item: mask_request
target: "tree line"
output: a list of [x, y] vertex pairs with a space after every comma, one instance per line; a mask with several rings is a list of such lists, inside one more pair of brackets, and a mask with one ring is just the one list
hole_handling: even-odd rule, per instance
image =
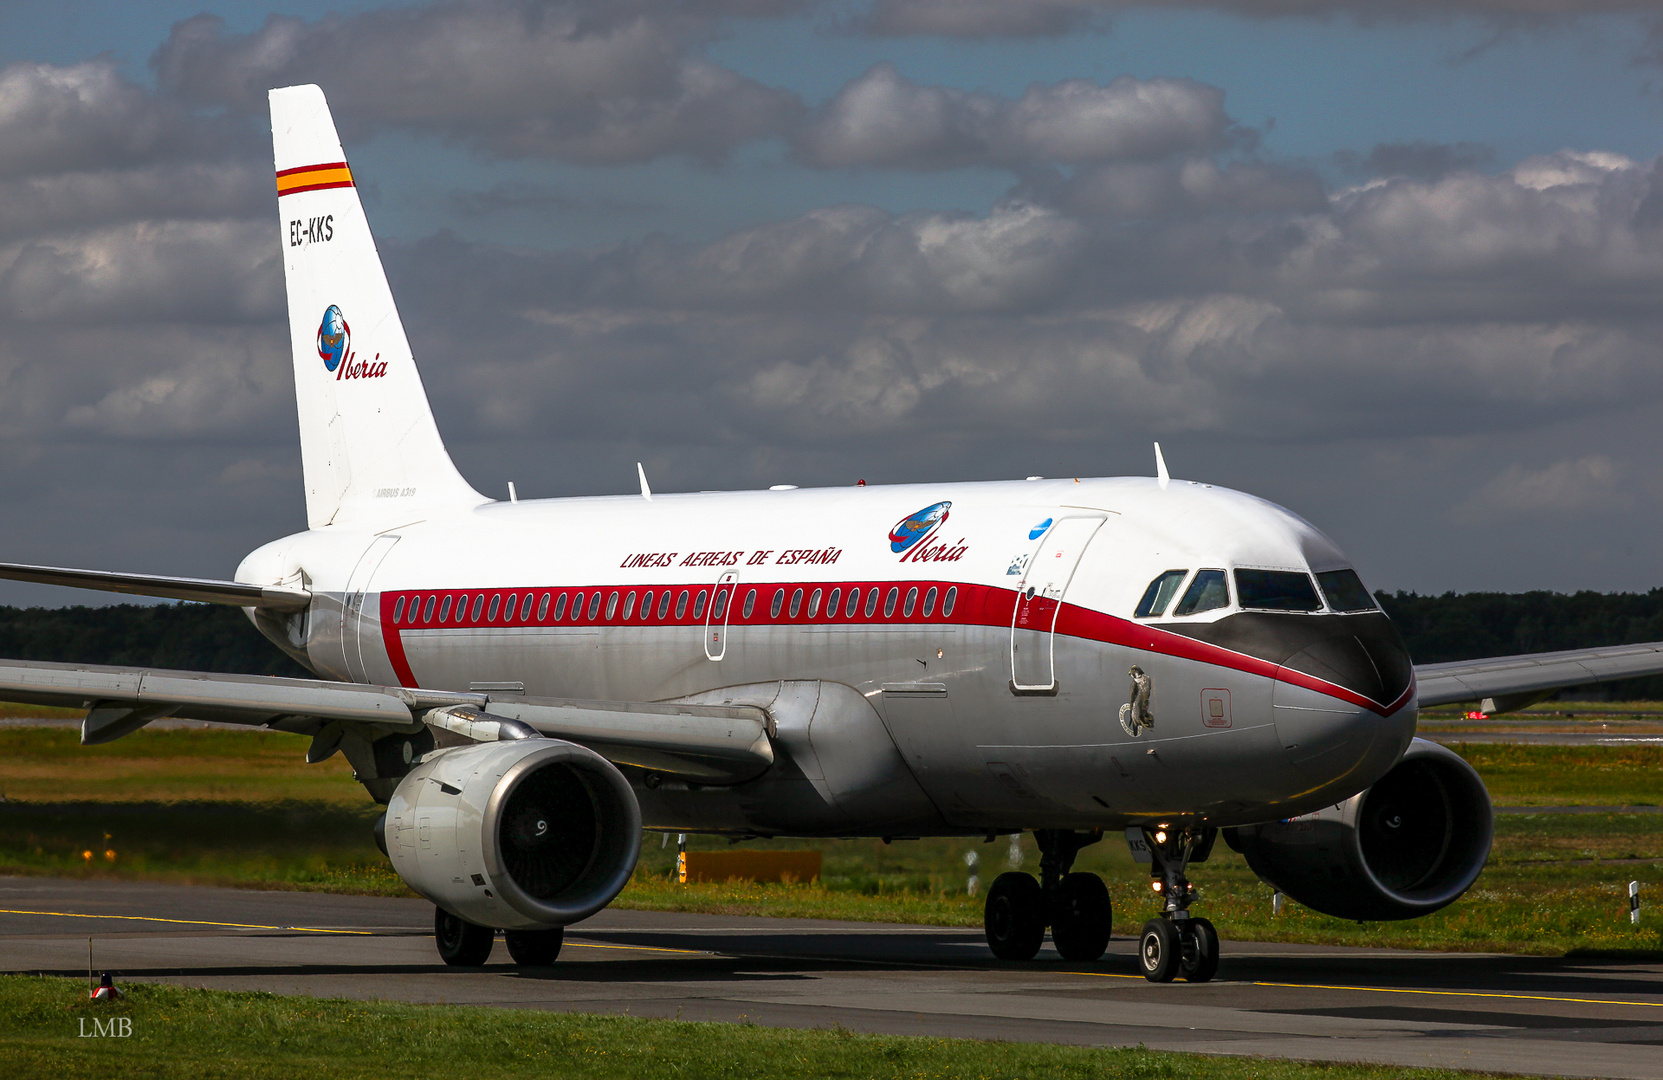
[[[32, 608], [0, 607], [0, 658], [71, 662], [303, 677], [308, 674], [256, 631], [239, 609], [213, 605], [180, 603], [151, 605], [123, 604], [100, 607]], [[1450, 593], [1423, 596], [1413, 592], [1377, 593], [1378, 602], [1399, 628], [1417, 664], [1663, 640], [1663, 587], [1644, 593]], [[1593, 692], [1608, 700], [1663, 700], [1663, 676], [1608, 684]]]

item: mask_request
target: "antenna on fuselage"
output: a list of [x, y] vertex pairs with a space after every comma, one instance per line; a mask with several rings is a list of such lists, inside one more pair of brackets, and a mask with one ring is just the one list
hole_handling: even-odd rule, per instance
[[1170, 476], [1161, 448], [1160, 443], [1156, 440], [1154, 447], [1158, 482], [1162, 490], [1166, 488], [1170, 480]]
[[652, 493], [646, 477], [642, 463], [638, 462], [637, 465], [641, 494], [644, 499], [651, 501], [652, 497]]

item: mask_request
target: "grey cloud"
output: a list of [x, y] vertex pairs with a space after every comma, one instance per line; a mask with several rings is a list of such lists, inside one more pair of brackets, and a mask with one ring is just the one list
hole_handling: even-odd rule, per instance
[[904, 79], [892, 65], [884, 61], [848, 83], [807, 121], [794, 140], [798, 158], [818, 167], [881, 167], [933, 170], [977, 165], [1022, 166], [1032, 163], [1070, 164], [1159, 158], [1178, 152], [1220, 149], [1235, 133], [1225, 112], [1223, 91], [1186, 79], [1120, 77], [1105, 86], [1081, 79], [1031, 87], [1015, 101], [944, 87], [921, 86]]
[[125, 165], [148, 160], [163, 152], [176, 156], [200, 151], [211, 143], [207, 135], [226, 136], [202, 121], [185, 116], [177, 107], [122, 78], [110, 60], [98, 59], [66, 66], [21, 62], [0, 69], [0, 180], [70, 170]]
[[1066, 177], [1037, 177], [1018, 189], [1055, 202], [1073, 215], [1133, 218], [1188, 216], [1211, 213], [1254, 214], [1269, 212], [1325, 211], [1329, 200], [1323, 181], [1310, 169], [1253, 162], [1234, 162], [1221, 165], [1209, 157], [1191, 157], [1176, 161], [1117, 163], [1078, 170]]
[[[514, 252], [442, 238], [401, 254], [423, 334], [440, 356], [489, 354], [445, 379], [443, 394], [480, 429], [536, 439], [545, 419], [537, 401], [592, 403], [562, 420], [564, 437], [610, 441], [621, 419], [648, 441], [790, 449], [813, 444], [851, 454], [872, 439], [911, 455], [929, 439], [961, 440], [970, 432], [1031, 444], [1033, 417], [1044, 416], [1045, 440], [1096, 442], [1104, 431], [1186, 431], [1197, 437], [1307, 441], [1507, 429], [1663, 399], [1663, 236], [1634, 229], [1635, 209], [1650, 193], [1651, 168], [1604, 155], [1564, 154], [1528, 161], [1497, 177], [1465, 173], [1430, 182], [1399, 177], [1313, 199], [1214, 201], [1208, 213], [1102, 219], [1015, 198], [980, 216], [832, 207], [697, 245], [657, 238], [596, 252]], [[464, 334], [482, 325], [497, 337], [490, 348]]]
[[436, 134], [489, 153], [508, 157], [551, 156], [589, 164], [641, 161], [670, 153], [717, 160], [739, 145], [783, 133], [803, 108], [794, 94], [762, 85], [695, 56], [691, 51], [714, 31], [711, 19], [686, 10], [630, 4], [543, 4], [499, 2], [447, 3], [312, 21], [273, 15], [260, 29], [245, 35], [226, 35], [223, 20], [206, 14], [179, 23], [152, 61], [162, 85], [190, 102], [262, 111], [267, 87], [309, 81], [325, 86], [337, 118], [348, 131], [391, 125]]
[[136, 323], [182, 320], [203, 324], [277, 319], [285, 311], [278, 251], [272, 223], [233, 221], [143, 221], [37, 237], [0, 246], [0, 318], [11, 323], [80, 324], [117, 321]]
[[1453, 172], [1483, 168], [1494, 163], [1495, 153], [1493, 147], [1476, 142], [1440, 143], [1417, 139], [1409, 143], [1379, 143], [1364, 156], [1348, 150], [1336, 155], [1336, 163], [1348, 171], [1369, 175], [1400, 175], [1422, 180], [1435, 180]]
[[169, 162], [31, 176], [0, 181], [0, 242], [20, 237], [152, 217], [180, 220], [214, 220], [269, 215], [272, 193], [270, 164], [247, 161]]
[[602, 197], [575, 196], [554, 188], [518, 181], [504, 181], [484, 190], [457, 190], [450, 193], [449, 203], [459, 214], [469, 217], [481, 217], [518, 211], [599, 213], [612, 215], [649, 213], [661, 209], [659, 205], [646, 202]]
[[[1659, 14], [1663, 7], [1657, 0], [1463, 0], [874, 0], [870, 7], [848, 20], [850, 27], [874, 36], [934, 36], [968, 38], [1058, 36], [1086, 29], [1103, 29], [1114, 14], [1137, 8], [1204, 10], [1254, 18], [1297, 18], [1326, 19], [1341, 16], [1363, 23], [1447, 20], [1452, 16], [1476, 17], [1502, 28], [1537, 26], [1557, 20], [1607, 13]], [[1659, 54], [1655, 34], [1649, 52]]]
[[1563, 460], [1534, 471], [1516, 463], [1477, 490], [1469, 500], [1455, 508], [1452, 516], [1465, 520], [1515, 520], [1550, 515], [1581, 515], [1626, 510], [1634, 505], [1635, 497], [1621, 489], [1622, 467], [1605, 454], [1593, 454], [1574, 460]]
[[1098, 23], [1108, 4], [1096, 5], [1087, 0], [876, 0], [869, 10], [852, 18], [851, 25], [866, 33], [879, 37], [924, 35], [969, 38], [1008, 37], [1046, 37], [1063, 35]]

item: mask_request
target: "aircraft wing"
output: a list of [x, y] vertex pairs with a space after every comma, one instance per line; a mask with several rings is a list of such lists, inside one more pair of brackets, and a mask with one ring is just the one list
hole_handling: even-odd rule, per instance
[[1420, 706], [1427, 707], [1466, 701], [1492, 700], [1494, 707], [1485, 711], [1506, 712], [1533, 703], [1564, 687], [1638, 677], [1663, 674], [1663, 642], [1528, 654], [1415, 666]]
[[[108, 743], [165, 716], [257, 726], [327, 738], [353, 724], [369, 737], [414, 729], [417, 723], [496, 739], [499, 720], [518, 721], [541, 734], [585, 745], [616, 763], [635, 765], [702, 783], [733, 783], [759, 775], [774, 761], [767, 713], [756, 707], [663, 703], [570, 701], [262, 676], [10, 660], [0, 660], [0, 700], [90, 710], [82, 726], [82, 744]], [[449, 711], [466, 706], [466, 717]]]

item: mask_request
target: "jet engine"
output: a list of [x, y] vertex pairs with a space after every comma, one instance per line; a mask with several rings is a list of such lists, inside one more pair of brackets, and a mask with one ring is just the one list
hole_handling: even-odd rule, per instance
[[507, 930], [541, 929], [574, 923], [605, 907], [627, 883], [639, 855], [641, 816], [635, 797], [619, 769], [593, 751], [560, 739], [530, 738], [445, 749], [430, 754], [402, 779], [390, 800], [384, 820], [385, 847], [396, 871], [413, 889], [447, 911], [473, 924]]
[[1223, 830], [1229, 846], [1245, 856], [1251, 869], [1264, 881], [1308, 907], [1336, 917], [1359, 920], [1392, 920], [1424, 916], [1453, 902], [1473, 884], [1485, 864], [1494, 835], [1491, 801], [1477, 773], [1455, 753], [1437, 744], [1416, 737], [1397, 764], [1373, 786], [1330, 808], [1289, 820]]

